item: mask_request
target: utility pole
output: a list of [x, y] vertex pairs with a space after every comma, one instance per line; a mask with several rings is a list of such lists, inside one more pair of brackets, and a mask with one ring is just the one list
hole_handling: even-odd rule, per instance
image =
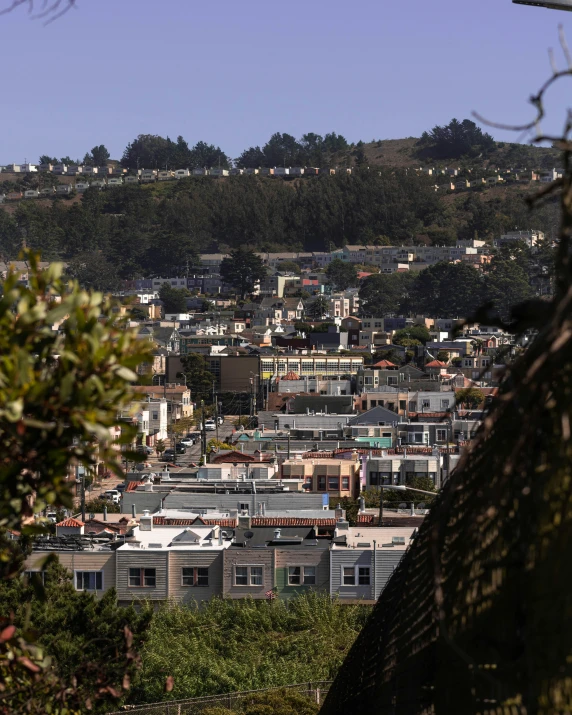
[[201, 405], [202, 427], [201, 442], [202, 446], [203, 464], [206, 464], [206, 436], [205, 419], [204, 404], [204, 400], [201, 399]]
[[213, 384], [213, 398], [215, 409], [215, 416], [216, 438], [217, 443], [219, 440], [219, 432], [218, 409], [218, 398], [215, 392], [214, 391], [214, 382]]
[[[82, 522], [86, 523], [85, 522], [86, 509], [85, 500], [85, 466], [84, 471], [81, 477], [81, 512]], [[79, 472], [79, 468], [76, 466], [76, 473]]]

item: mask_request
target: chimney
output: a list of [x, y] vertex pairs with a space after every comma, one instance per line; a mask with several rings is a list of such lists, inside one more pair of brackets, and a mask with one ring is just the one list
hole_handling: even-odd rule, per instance
[[246, 514], [248, 515], [239, 515], [238, 518], [238, 528], [245, 529], [250, 529], [251, 527], [251, 519], [250, 515]]
[[107, 506], [104, 506], [103, 509], [103, 520], [106, 521], [107, 521]]
[[134, 504], [132, 504], [131, 511], [132, 518], [136, 518], [136, 505]]
[[279, 540], [281, 537], [281, 529], [277, 528], [274, 532], [274, 538], [275, 540]]
[[140, 531], [149, 531], [153, 530], [153, 518], [150, 514], [150, 510], [143, 510], [143, 514], [140, 518], [140, 526], [139, 524]]

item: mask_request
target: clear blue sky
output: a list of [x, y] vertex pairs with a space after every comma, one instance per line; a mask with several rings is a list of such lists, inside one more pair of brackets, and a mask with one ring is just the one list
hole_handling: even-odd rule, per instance
[[[557, 23], [563, 23], [572, 45], [572, 14], [516, 5], [506, 0], [291, 0], [287, 3], [268, 0], [78, 0], [78, 8], [45, 28], [21, 10], [0, 18], [0, 50], [3, 62], [0, 114], [0, 163], [37, 161], [40, 153], [80, 157], [94, 145], [104, 143], [117, 159], [127, 143], [140, 132], [173, 137], [181, 134], [192, 144], [199, 140], [217, 144], [233, 158], [248, 146], [264, 143], [275, 130], [298, 136], [309, 131], [342, 133], [349, 141], [419, 136], [422, 131], [455, 118], [464, 119], [474, 109], [497, 121], [522, 122], [533, 115], [525, 100], [550, 73], [546, 48], [557, 47]], [[561, 90], [552, 102], [556, 128], [563, 122], [566, 96]], [[493, 132], [498, 138], [507, 139], [507, 133]]]

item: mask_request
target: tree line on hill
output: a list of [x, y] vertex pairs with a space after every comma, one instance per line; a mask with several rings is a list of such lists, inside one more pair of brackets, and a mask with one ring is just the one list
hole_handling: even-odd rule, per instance
[[[192, 148], [180, 134], [174, 141], [168, 137], [150, 134], [140, 134], [125, 147], [120, 164], [133, 172], [139, 169], [216, 168], [229, 168], [234, 165], [240, 168], [251, 168], [285, 166], [301, 166], [328, 167], [332, 165], [362, 165], [368, 162], [363, 140], [351, 144], [343, 135], [332, 132], [322, 135], [312, 132], [305, 133], [299, 139], [287, 133], [275, 132], [264, 145], [251, 146], [233, 159], [218, 146], [199, 140]], [[437, 161], [488, 158], [502, 143], [497, 143], [490, 134], [482, 131], [473, 121], [466, 119], [460, 121], [454, 118], [446, 125], [434, 127], [431, 131], [425, 131], [417, 142], [411, 158], [428, 159]], [[83, 163], [68, 156], [57, 159], [46, 154], [40, 157], [40, 163], [81, 163], [98, 166], [106, 164], [111, 156], [103, 143], [84, 155]]]
[[[557, 201], [548, 200], [530, 213], [525, 203], [525, 189], [488, 199], [474, 193], [455, 198], [438, 196], [429, 178], [406, 175], [404, 171], [381, 169], [377, 171], [358, 170], [351, 176], [322, 176], [299, 184], [254, 176], [229, 178], [223, 181], [194, 181], [190, 179], [147, 187], [122, 186], [104, 191], [89, 188], [79, 204], [56, 198], [48, 204], [31, 201], [0, 209], [0, 253], [3, 258], [15, 259], [23, 244], [41, 251], [44, 259], [80, 260], [94, 277], [126, 278], [188, 274], [196, 264], [198, 252], [225, 252], [242, 246], [261, 251], [289, 250], [330, 251], [345, 244], [406, 245], [453, 245], [458, 238], [491, 238], [517, 226], [525, 228], [532, 226], [551, 234], [556, 221]], [[34, 174], [24, 178], [28, 185], [39, 180]], [[97, 287], [106, 288], [107, 279]]]

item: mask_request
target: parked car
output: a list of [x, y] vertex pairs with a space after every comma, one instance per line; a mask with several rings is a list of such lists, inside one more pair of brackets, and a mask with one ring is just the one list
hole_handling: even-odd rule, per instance
[[151, 455], [153, 454], [155, 450], [151, 447], [147, 445], [137, 445], [136, 450], [138, 452], [143, 453], [147, 455]]
[[215, 431], [216, 429], [216, 424], [214, 420], [210, 419], [205, 421], [205, 430], [208, 431]]
[[108, 490], [103, 492], [101, 496], [102, 499], [113, 502], [115, 504], [120, 504], [121, 493], [117, 490]]

